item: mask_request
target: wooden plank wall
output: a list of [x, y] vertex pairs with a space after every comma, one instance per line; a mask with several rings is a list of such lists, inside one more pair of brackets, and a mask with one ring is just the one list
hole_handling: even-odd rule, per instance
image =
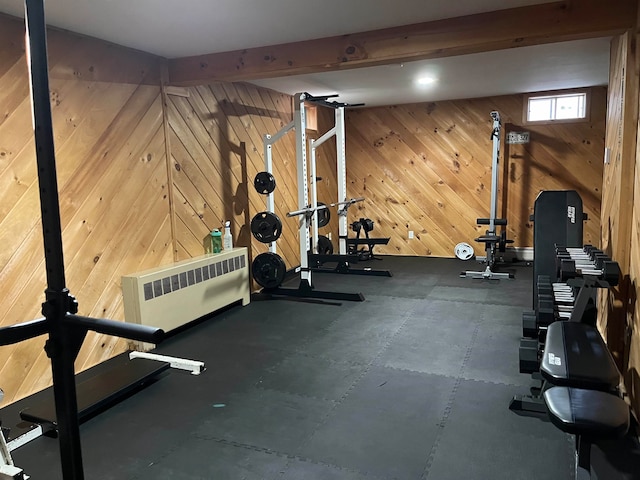
[[[79, 314], [123, 320], [120, 276], [165, 262], [172, 258], [161, 98], [159, 84], [159, 59], [79, 36], [52, 30], [49, 34], [50, 81], [60, 196], [67, 285], [79, 302]], [[0, 15], [0, 213], [0, 237], [3, 247], [0, 257], [0, 278], [3, 295], [0, 301], [0, 325], [9, 325], [41, 317], [40, 306], [44, 299], [45, 279], [44, 261], [27, 70], [24, 52], [24, 23], [20, 20]], [[4, 390], [7, 403], [48, 386], [51, 380], [50, 363], [43, 349], [45, 336], [0, 348], [0, 387]], [[76, 362], [76, 369], [82, 370], [124, 350], [126, 346], [122, 339], [89, 333]]]
[[640, 412], [640, 378], [637, 371], [640, 366], [640, 349], [638, 293], [638, 275], [640, 271], [640, 247], [638, 221], [638, 203], [640, 192], [638, 185], [638, 117], [639, 86], [638, 65], [639, 54], [636, 47], [637, 37], [636, 32], [629, 32], [612, 40], [606, 139], [606, 146], [611, 152], [611, 162], [604, 168], [602, 215], [602, 245], [606, 252], [619, 263], [622, 273], [621, 284], [599, 294], [599, 326], [625, 377], [625, 384], [630, 394], [636, 413]]
[[[606, 102], [606, 89], [592, 88], [590, 122], [550, 125], [522, 126], [524, 99], [521, 95], [348, 110], [347, 120], [347, 170], [350, 197], [366, 196], [357, 215], [372, 218], [376, 225], [373, 236], [392, 237], [388, 246], [375, 247], [378, 253], [453, 257], [456, 243], [468, 242], [477, 250], [483, 247], [472, 240], [487, 228], [476, 225], [476, 218], [489, 217], [491, 184], [492, 142], [490, 136], [492, 127], [491, 110], [500, 111], [503, 124], [499, 214], [508, 220], [508, 235], [517, 247], [532, 247], [532, 225], [528, 220], [537, 194], [542, 190], [576, 189], [580, 194], [590, 219], [585, 225], [585, 243], [599, 243], [602, 164]], [[504, 139], [507, 131], [530, 131], [532, 141], [526, 145], [505, 145]], [[408, 230], [415, 231], [415, 239], [408, 240]]]
[[[294, 119], [291, 96], [245, 84], [218, 83], [185, 89], [185, 95], [168, 95], [169, 142], [172, 160], [172, 173], [175, 197], [177, 254], [179, 259], [203, 254], [203, 240], [213, 228], [219, 227], [225, 219], [231, 220], [235, 246], [249, 246], [252, 258], [268, 250], [268, 245], [258, 242], [250, 232], [251, 218], [266, 209], [266, 197], [257, 193], [253, 185], [255, 175], [264, 169], [264, 134], [274, 135]], [[275, 212], [283, 224], [283, 233], [276, 246], [288, 269], [299, 265], [298, 218], [288, 218], [285, 213], [298, 209], [295, 146], [295, 134], [293, 129], [273, 145], [273, 171], [277, 186], [275, 192]]]
[[[163, 60], [70, 33], [53, 30], [49, 31], [50, 81], [68, 288], [79, 299], [80, 314], [124, 320], [120, 282], [121, 276], [203, 253], [203, 239], [210, 230], [231, 219], [235, 245], [250, 246], [254, 255], [268, 248], [254, 239], [249, 232], [250, 219], [265, 208], [265, 199], [253, 189], [253, 176], [264, 169], [262, 135], [275, 133], [293, 119], [291, 97], [245, 84], [217, 84], [189, 89], [161, 88]], [[0, 15], [0, 185], [0, 238], [6, 246], [0, 254], [0, 277], [4, 294], [0, 304], [0, 325], [10, 325], [40, 317], [40, 304], [44, 299], [45, 275], [27, 71], [24, 55], [24, 26], [22, 20]], [[51, 385], [50, 364], [43, 350], [45, 337], [0, 348], [0, 384], [7, 404]], [[297, 219], [287, 218], [285, 213], [298, 207], [294, 136], [291, 132], [274, 146], [274, 168], [277, 181], [276, 210], [285, 227], [278, 248], [289, 268], [299, 265]], [[79, 372], [126, 350], [126, 340], [89, 333], [75, 364]]]

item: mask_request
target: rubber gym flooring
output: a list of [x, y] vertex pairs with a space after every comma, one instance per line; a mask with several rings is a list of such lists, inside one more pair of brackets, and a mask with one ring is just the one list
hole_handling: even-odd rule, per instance
[[[459, 272], [481, 266], [455, 259], [385, 257], [363, 265], [393, 271], [393, 277], [314, 274], [315, 289], [364, 293], [365, 302], [343, 302], [339, 305], [281, 299], [251, 302], [247, 307], [232, 307], [166, 340], [156, 352], [205, 362], [207, 370], [198, 377], [173, 369], [139, 392], [81, 425], [85, 478], [92, 480], [122, 479], [185, 480], [207, 479], [458, 480], [570, 479], [573, 475], [573, 439], [542, 418], [518, 415], [507, 409], [512, 395], [529, 391], [530, 377], [518, 373], [518, 343], [521, 336], [521, 313], [530, 307], [532, 298], [532, 267], [510, 264], [515, 280], [487, 281], [459, 278]], [[61, 479], [57, 441], [42, 436], [14, 452], [14, 461], [35, 479]], [[617, 457], [594, 452], [594, 463], [613, 464], [618, 473], [599, 478], [632, 478], [633, 468], [624, 465], [619, 448]]]

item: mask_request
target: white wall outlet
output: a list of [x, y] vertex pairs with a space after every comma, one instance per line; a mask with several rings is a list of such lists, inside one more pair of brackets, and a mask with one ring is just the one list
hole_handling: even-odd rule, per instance
[[610, 163], [611, 157], [611, 150], [609, 147], [605, 147], [604, 158], [604, 164], [607, 165]]
[[414, 231], [410, 231], [412, 230], [408, 231], [408, 238], [410, 239], [414, 239]]

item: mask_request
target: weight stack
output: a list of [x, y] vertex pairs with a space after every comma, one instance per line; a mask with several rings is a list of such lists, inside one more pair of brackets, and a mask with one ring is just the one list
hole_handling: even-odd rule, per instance
[[546, 275], [555, 281], [556, 276], [555, 246], [560, 245], [568, 247], [583, 247], [583, 223], [586, 218], [583, 212], [583, 204], [580, 196], [574, 189], [564, 191], [542, 191], [535, 200], [533, 217], [534, 227], [534, 254], [533, 277], [534, 281], [533, 302], [533, 308], [537, 310], [538, 289], [536, 279], [541, 275]]

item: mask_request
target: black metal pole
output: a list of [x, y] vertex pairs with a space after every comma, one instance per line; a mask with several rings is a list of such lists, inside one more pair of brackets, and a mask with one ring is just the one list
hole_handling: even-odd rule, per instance
[[63, 479], [68, 480], [84, 480], [76, 393], [74, 362], [86, 331], [75, 330], [65, 325], [64, 318], [67, 313], [74, 310], [74, 302], [65, 285], [64, 265], [54, 142], [50, 100], [47, 54], [46, 27], [44, 8], [44, 0], [25, 0], [25, 15], [27, 34], [27, 52], [29, 65], [35, 141], [37, 161], [47, 280], [46, 301], [43, 305], [43, 313], [49, 325], [49, 338], [46, 349], [52, 364], [53, 386], [58, 426], [59, 442]]

